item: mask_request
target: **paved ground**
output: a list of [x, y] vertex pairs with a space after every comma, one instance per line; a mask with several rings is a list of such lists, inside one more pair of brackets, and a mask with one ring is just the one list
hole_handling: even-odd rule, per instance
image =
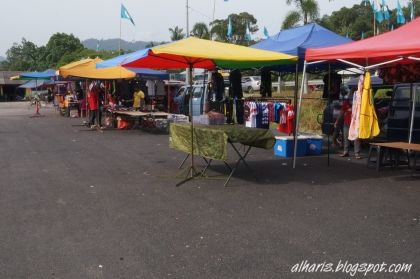
[[[168, 148], [168, 136], [151, 134], [140, 131], [87, 131], [78, 125], [81, 120], [58, 117], [52, 109], [44, 109], [45, 117], [29, 118], [32, 112], [25, 103], [0, 105], [0, 278], [352, 278], [346, 273], [292, 273], [291, 269], [296, 264], [306, 260], [310, 263], [337, 263], [341, 260], [353, 263], [413, 263], [411, 273], [390, 274], [384, 273], [371, 275], [366, 278], [420, 278], [420, 184], [418, 179], [412, 179], [404, 170], [384, 171], [379, 175], [361, 163], [332, 157], [331, 166], [327, 168], [325, 157], [301, 158], [295, 171], [291, 167], [291, 161], [274, 157], [271, 151], [253, 150], [248, 162], [258, 173], [261, 179], [258, 184], [245, 169], [241, 167], [228, 188], [223, 187], [220, 179], [208, 180], [195, 180], [178, 188], [174, 186], [182, 175], [176, 167], [185, 155]], [[217, 163], [211, 173], [223, 174], [223, 166]]]

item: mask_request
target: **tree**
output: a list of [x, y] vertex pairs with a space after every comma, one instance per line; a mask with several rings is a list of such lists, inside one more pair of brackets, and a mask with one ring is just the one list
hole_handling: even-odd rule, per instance
[[294, 3], [297, 9], [289, 12], [286, 17], [282, 24], [282, 29], [286, 29], [290, 28], [295, 27], [301, 22], [304, 24], [315, 21], [319, 16], [319, 7], [317, 1], [313, 0], [286, 0], [286, 4], [290, 5]]
[[43, 70], [42, 59], [42, 53], [36, 45], [32, 42], [28, 41], [24, 38], [22, 38], [21, 44], [14, 43], [12, 47], [6, 52], [7, 57], [7, 61], [4, 63], [5, 67], [9, 70], [22, 71], [28, 71]]
[[[227, 19], [218, 19], [210, 23], [211, 28], [210, 33], [212, 38], [218, 41], [228, 42], [245, 45], [249, 45], [251, 43], [245, 39], [246, 30], [247, 24], [251, 34], [257, 32], [259, 29], [257, 25], [257, 21], [254, 16], [246, 12], [243, 12], [239, 14], [230, 14]], [[227, 36], [227, 30], [229, 18], [230, 17], [232, 23], [233, 35], [230, 40]]]
[[202, 22], [198, 22], [193, 26], [192, 31], [193, 36], [198, 38], [205, 39], [209, 39], [210, 37], [210, 33], [208, 28], [206, 24]]
[[[323, 26], [343, 36], [347, 36], [353, 40], [357, 40], [361, 39], [362, 32], [365, 38], [373, 36], [373, 13], [370, 4], [363, 4], [361, 5], [354, 5], [353, 7], [349, 8], [344, 7], [337, 11], [335, 11], [329, 16], [325, 15], [318, 22]], [[391, 11], [391, 17], [390, 21], [384, 21], [382, 25], [378, 25], [382, 32], [387, 31], [393, 23], [396, 27], [395, 20], [395, 12]]]
[[46, 54], [45, 59], [48, 67], [56, 67], [60, 60], [65, 56], [71, 53], [79, 52], [85, 49], [78, 38], [77, 38], [72, 34], [69, 35], [64, 33], [54, 33], [50, 38], [46, 46]]
[[184, 32], [183, 34], [183, 29], [178, 27], [179, 26], [175, 26], [175, 28], [169, 28], [169, 30], [171, 34], [171, 36], [170, 36], [172, 41], [175, 41], [183, 39], [185, 36]]

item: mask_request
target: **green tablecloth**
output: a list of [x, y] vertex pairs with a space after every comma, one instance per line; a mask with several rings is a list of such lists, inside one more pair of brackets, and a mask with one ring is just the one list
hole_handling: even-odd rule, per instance
[[[269, 149], [273, 147], [275, 142], [275, 139], [271, 131], [267, 129], [248, 128], [237, 125], [200, 125], [194, 124], [194, 154], [211, 159], [227, 161], [227, 151], [228, 141], [235, 143], [239, 143], [254, 147]], [[191, 124], [184, 124], [172, 123], [170, 126], [170, 134], [169, 139], [170, 143], [170, 147], [187, 153], [191, 153]]]

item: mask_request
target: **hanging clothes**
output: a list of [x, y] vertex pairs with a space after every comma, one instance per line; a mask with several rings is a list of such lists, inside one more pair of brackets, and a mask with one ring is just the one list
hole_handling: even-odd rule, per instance
[[360, 122], [360, 115], [361, 103], [363, 88], [364, 78], [362, 74], [359, 78], [358, 86], [358, 90], [354, 93], [353, 97], [352, 114], [351, 122], [349, 130], [349, 135], [348, 139], [352, 141], [353, 141], [359, 138]]
[[234, 69], [236, 70], [231, 71], [229, 77], [229, 95], [231, 98], [235, 98], [242, 99], [243, 97], [242, 84], [241, 79], [242, 81], [242, 76], [240, 70]]
[[278, 131], [284, 133], [289, 134], [289, 135], [293, 133], [294, 129], [294, 117], [295, 119], [294, 111], [294, 107], [291, 105], [286, 105], [280, 112], [280, 119], [278, 127]]
[[364, 81], [360, 113], [360, 122], [359, 139], [367, 139], [372, 138], [378, 135], [380, 131], [378, 121], [374, 107], [373, 100], [371, 85], [371, 77], [369, 72], [366, 72]]
[[272, 89], [271, 72], [270, 70], [263, 68], [261, 71], [261, 83], [260, 88], [261, 96], [264, 97], [271, 97], [272, 95]]
[[147, 80], [146, 84], [147, 88], [147, 92], [148, 96], [154, 96], [156, 95], [156, 91], [155, 82], [151, 80]]

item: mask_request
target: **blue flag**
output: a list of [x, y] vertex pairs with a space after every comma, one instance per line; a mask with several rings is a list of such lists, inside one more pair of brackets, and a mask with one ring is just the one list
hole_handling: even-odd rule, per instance
[[384, 20], [384, 16], [382, 10], [382, 9], [379, 4], [378, 2], [378, 7], [376, 7], [375, 2], [375, 0], [373, 0], [372, 3], [372, 10], [374, 14], [376, 21], [378, 21], [380, 23]]
[[233, 33], [233, 28], [232, 24], [231, 17], [229, 17], [227, 31], [227, 37], [230, 38], [232, 37]]
[[397, 24], [405, 24], [406, 21], [402, 10], [400, 5], [399, 0], [397, 2]]
[[268, 31], [266, 27], [264, 26], [263, 32], [264, 34], [267, 38], [270, 37]]
[[389, 7], [385, 4], [385, 0], [382, 0], [382, 4], [383, 16], [385, 20], [389, 20], [390, 18], [390, 14], [388, 8]]
[[132, 18], [128, 11], [122, 3], [121, 6], [121, 18], [129, 19], [134, 26], [135, 26], [134, 20]]

